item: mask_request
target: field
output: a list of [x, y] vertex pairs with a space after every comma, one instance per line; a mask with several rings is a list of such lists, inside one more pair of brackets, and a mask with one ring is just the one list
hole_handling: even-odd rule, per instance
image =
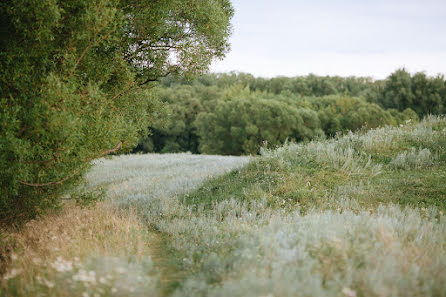
[[446, 145], [446, 118], [430, 117], [419, 123], [408, 123], [399, 127], [386, 127], [355, 134], [351, 133], [331, 139], [298, 144], [290, 143], [275, 149], [265, 149], [259, 157], [229, 157], [183, 154], [149, 155], [127, 155], [97, 160], [88, 175], [89, 187], [106, 189], [106, 200], [84, 209], [68, 202], [61, 211], [29, 223], [20, 231], [3, 230], [2, 253], [10, 256], [3, 260], [4, 270], [0, 293], [6, 296], [290, 296], [446, 296]]

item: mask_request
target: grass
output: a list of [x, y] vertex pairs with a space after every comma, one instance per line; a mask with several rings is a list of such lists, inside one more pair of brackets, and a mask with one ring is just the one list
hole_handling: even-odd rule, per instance
[[[10, 295], [24, 295], [22, 291], [55, 294], [72, 285], [66, 279], [81, 278], [90, 286], [76, 287], [72, 292], [103, 296], [279, 296], [444, 296], [446, 287], [446, 118], [432, 117], [421, 122], [397, 128], [387, 127], [356, 134], [350, 133], [330, 140], [316, 141], [305, 144], [288, 144], [274, 150], [264, 150], [261, 157], [251, 158], [188, 155], [128, 155], [97, 161], [88, 178], [91, 187], [108, 186], [107, 201], [91, 210], [69, 209], [46, 223], [59, 235], [74, 222], [62, 217], [76, 212], [91, 211], [86, 216], [92, 218], [83, 231], [77, 231], [77, 246], [85, 246], [82, 253], [73, 247], [57, 254], [38, 241], [36, 253], [41, 254], [48, 250], [47, 265], [29, 269], [10, 260], [2, 282], [2, 290]], [[33, 258], [29, 243], [21, 239], [31, 236], [23, 230], [18, 238], [3, 241], [3, 248], [13, 249], [16, 262], [31, 263], [21, 259]], [[122, 266], [128, 274], [115, 276], [113, 285], [99, 292], [99, 275]], [[95, 271], [95, 284], [89, 274], [79, 275], [80, 267], [74, 272], [56, 272], [54, 267], [66, 267], [73, 257], [79, 257], [84, 271]], [[48, 279], [54, 287], [45, 289], [45, 283], [31, 291], [39, 275], [55, 275]], [[105, 234], [106, 219], [116, 220]], [[130, 241], [120, 239], [123, 234], [133, 234]], [[59, 216], [67, 225], [53, 223]], [[118, 249], [105, 249], [108, 241]], [[131, 282], [133, 291], [122, 291]], [[46, 238], [43, 233], [39, 231], [37, 238]], [[45, 230], [35, 222], [37, 230]], [[12, 277], [13, 270], [21, 272]]]
[[[1, 283], [0, 294], [4, 296], [35, 296], [39, 295], [52, 296], [80, 296], [88, 294], [108, 295], [113, 293], [126, 295], [137, 287], [142, 287], [149, 292], [156, 294], [156, 282], [157, 276], [152, 264], [147, 244], [152, 241], [146, 229], [137, 216], [130, 212], [125, 212], [117, 210], [108, 203], [99, 203], [89, 208], [81, 208], [68, 202], [61, 212], [53, 213], [43, 218], [29, 222], [20, 230], [3, 230], [0, 245], [1, 255], [10, 255], [4, 264], [10, 269], [3, 276]], [[133, 280], [123, 283], [123, 277], [124, 273]]]
[[0, 296], [160, 296], [173, 289], [181, 276], [176, 270], [178, 262], [176, 257], [169, 257], [176, 252], [167, 245], [168, 235], [159, 232], [140, 217], [137, 210], [125, 203], [124, 197], [130, 200], [142, 197], [155, 203], [170, 195], [192, 189], [208, 178], [244, 164], [250, 159], [245, 157], [196, 156], [185, 154], [178, 155], [145, 155], [123, 156], [95, 161], [96, 165], [88, 176], [90, 187], [95, 190], [99, 185], [108, 187], [107, 195], [108, 199], [91, 207], [79, 207], [72, 203], [65, 204], [61, 212], [55, 212], [45, 217], [30, 222], [20, 230], [0, 230], [0, 254], [3, 258], [0, 268]]

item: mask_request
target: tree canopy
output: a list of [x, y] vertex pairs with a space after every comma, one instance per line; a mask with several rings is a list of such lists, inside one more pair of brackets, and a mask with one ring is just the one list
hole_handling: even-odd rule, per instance
[[191, 81], [187, 81], [181, 78], [169, 77], [162, 80], [160, 87], [156, 89], [160, 99], [164, 104], [164, 110], [168, 115], [167, 120], [156, 118], [150, 128], [150, 134], [141, 139], [136, 151], [165, 153], [189, 151], [195, 153], [240, 155], [245, 154], [257, 154], [262, 145], [274, 146], [282, 145], [286, 141], [308, 141], [316, 138], [331, 137], [339, 133], [388, 125], [395, 125], [418, 119], [418, 115], [409, 108], [400, 111], [393, 108], [387, 109], [377, 104], [376, 97], [382, 93], [379, 88], [383, 82], [375, 82], [367, 78], [318, 77], [313, 75], [293, 78], [279, 77], [270, 79], [258, 78], [245, 73], [233, 74], [208, 74]]
[[228, 0], [63, 0], [18, 0], [1, 2], [0, 77], [0, 158], [1, 162], [0, 193], [0, 219], [4, 221], [34, 215], [49, 207], [57, 205], [61, 193], [77, 183], [92, 159], [113, 152], [129, 150], [136, 144], [138, 137], [151, 123], [159, 108], [158, 101], [151, 90], [151, 83], [169, 74], [188, 76], [205, 71], [213, 58], [222, 58], [229, 48], [228, 39], [231, 29], [230, 20], [234, 12]]

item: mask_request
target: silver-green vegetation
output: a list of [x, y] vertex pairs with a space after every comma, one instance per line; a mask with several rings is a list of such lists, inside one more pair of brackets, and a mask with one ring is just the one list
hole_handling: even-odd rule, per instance
[[0, 221], [9, 223], [35, 216], [46, 208], [57, 206], [61, 193], [77, 183], [92, 159], [121, 149], [125, 151], [134, 147], [141, 132], [147, 129], [158, 109], [158, 104], [150, 90], [150, 83], [169, 74], [190, 75], [206, 70], [213, 58], [222, 58], [229, 48], [228, 39], [231, 28], [230, 21], [233, 11], [229, 0], [163, 0], [159, 1], [143, 0], [19, 0], [15, 1], [3, 1], [0, 5], [0, 69]]
[[[143, 155], [115, 157], [110, 160], [97, 161], [88, 178], [92, 187], [99, 185], [108, 186], [108, 196], [117, 208], [135, 210], [149, 229], [148, 245], [157, 237], [149, 262], [135, 262], [131, 258], [111, 260], [95, 256], [87, 269], [74, 266], [68, 271], [61, 270], [54, 282], [56, 286], [71, 286], [89, 294], [118, 296], [120, 291], [129, 296], [164, 295], [179, 296], [444, 296], [446, 289], [446, 182], [446, 118], [430, 117], [418, 123], [407, 123], [399, 127], [384, 127], [357, 134], [350, 133], [331, 139], [299, 144], [289, 143], [275, 150], [264, 149], [260, 157], [253, 158], [246, 166], [210, 180], [199, 186], [206, 174], [226, 171], [245, 163], [247, 159], [186, 155]], [[8, 285], [14, 286], [14, 277], [8, 274]], [[111, 282], [101, 283], [109, 273]], [[66, 267], [62, 260], [53, 267]], [[22, 288], [33, 288], [31, 284], [22, 284]], [[131, 283], [131, 291], [122, 289]]]
[[249, 161], [249, 157], [202, 156], [183, 154], [181, 155], [127, 155], [94, 161], [94, 166], [87, 176], [92, 189], [99, 185], [108, 187], [108, 201], [102, 202], [88, 208], [76, 208], [65, 205], [61, 213], [52, 214], [26, 224], [24, 233], [5, 232], [6, 238], [4, 244], [0, 240], [0, 253], [5, 257], [4, 266], [0, 266], [0, 296], [159, 296], [162, 292], [160, 284], [166, 279], [160, 272], [166, 259], [162, 238], [151, 226], [147, 228], [133, 210], [129, 212], [117, 209], [123, 198], [141, 201], [145, 199], [150, 203], [165, 203], [178, 204], [177, 199], [170, 199], [176, 194], [191, 190], [202, 184], [205, 179], [228, 172], [241, 167]]
[[265, 150], [262, 157], [256, 158], [244, 168], [210, 181], [195, 191], [167, 199], [152, 199], [150, 188], [138, 189], [138, 194], [121, 193], [116, 201], [122, 207], [137, 208], [146, 221], [165, 237], [166, 253], [177, 260], [176, 269], [183, 272], [171, 281], [169, 291], [175, 296], [425, 296], [441, 296], [445, 293], [446, 245], [446, 182], [446, 118], [432, 117], [417, 124], [408, 124], [398, 128], [386, 127], [359, 134], [352, 133], [330, 140], [311, 142], [307, 144], [288, 144], [276, 150]]

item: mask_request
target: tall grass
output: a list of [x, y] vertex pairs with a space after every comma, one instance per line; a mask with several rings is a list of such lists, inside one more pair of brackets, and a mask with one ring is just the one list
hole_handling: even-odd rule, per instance
[[[172, 257], [177, 257], [177, 269], [185, 272], [178, 281], [180, 285], [168, 292], [176, 296], [440, 296], [445, 293], [446, 245], [446, 219], [442, 211], [445, 207], [446, 189], [438, 181], [444, 180], [446, 121], [441, 118], [431, 118], [418, 124], [397, 128], [388, 127], [359, 134], [348, 134], [337, 139], [300, 144], [288, 144], [275, 150], [264, 150], [262, 157], [253, 160], [248, 166], [206, 183], [197, 190], [184, 195], [176, 195], [182, 174], [194, 177], [196, 169], [174, 176], [168, 190], [160, 186], [168, 195], [152, 192], [152, 184], [139, 182], [133, 185], [138, 189], [136, 193], [130, 190], [112, 194], [121, 208], [137, 209], [146, 222], [168, 237], [167, 246]], [[395, 191], [418, 172], [432, 174], [419, 177], [419, 182], [434, 184], [435, 197], [430, 201], [427, 185], [419, 192], [407, 186], [407, 198]], [[193, 187], [179, 186], [186, 191]], [[420, 200], [426, 203], [418, 207]]]
[[[396, 128], [386, 127], [359, 134], [350, 133], [331, 140], [316, 141], [305, 144], [289, 144], [274, 150], [264, 150], [262, 156], [254, 158], [180, 155], [137, 155], [98, 160], [88, 176], [91, 187], [108, 186], [107, 197], [113, 211], [96, 222], [93, 237], [105, 232], [99, 225], [107, 226], [107, 217], [114, 218], [116, 209], [119, 217], [132, 222], [125, 230], [131, 230], [130, 242], [123, 240], [115, 244], [126, 251], [123, 256], [117, 250], [97, 249], [97, 254], [86, 253], [77, 265], [72, 258], [55, 253], [44, 268], [38, 267], [28, 279], [23, 278], [24, 265], [13, 265], [3, 277], [2, 286], [10, 295], [18, 295], [19, 288], [26, 288], [27, 292], [54, 292], [71, 295], [62, 289], [83, 280], [82, 287], [74, 287], [75, 294], [85, 293], [101, 295], [206, 296], [443, 296], [446, 291], [446, 172], [446, 118], [432, 117], [419, 123]], [[45, 291], [30, 291], [43, 275], [55, 286]], [[115, 242], [122, 227], [120, 222], [102, 240]], [[99, 292], [100, 282], [110, 271], [114, 271], [112, 284]], [[101, 243], [92, 239], [87, 231], [79, 231], [79, 237]], [[61, 279], [45, 275], [64, 275]]]
[[143, 297], [146, 293], [157, 294], [156, 284], [158, 276], [152, 265], [147, 244], [151, 241], [146, 228], [132, 212], [117, 211], [108, 203], [99, 203], [92, 208], [82, 208], [69, 204], [65, 205], [62, 212], [50, 214], [44, 218], [28, 222], [21, 231], [3, 230], [0, 244], [1, 254], [10, 256], [3, 264], [8, 266], [8, 270], [2, 277], [0, 289], [0, 295], [8, 296], [101, 296], [138, 294]]
[[5, 296], [157, 296], [162, 294], [160, 287], [160, 268], [154, 267], [152, 243], [158, 244], [157, 234], [150, 232], [151, 226], [145, 225], [132, 207], [118, 208], [126, 199], [142, 197], [146, 200], [156, 201], [184, 191], [190, 190], [209, 178], [245, 164], [250, 158], [244, 157], [197, 156], [187, 154], [177, 155], [145, 155], [123, 156], [98, 160], [87, 176], [92, 190], [99, 186], [108, 186], [107, 200], [88, 208], [78, 207], [71, 203], [66, 204], [61, 211], [30, 222], [21, 230], [1, 230], [0, 253], [4, 258], [1, 266], [3, 274], [0, 279], [0, 295]]

